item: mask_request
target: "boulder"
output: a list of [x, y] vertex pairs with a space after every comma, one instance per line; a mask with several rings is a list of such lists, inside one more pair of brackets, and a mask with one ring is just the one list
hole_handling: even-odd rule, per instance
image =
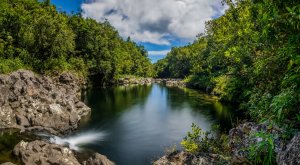
[[43, 75], [37, 75], [30, 71], [24, 70], [19, 70], [8, 75], [0, 75], [0, 128], [18, 128], [24, 130], [32, 130], [36, 129], [50, 131], [55, 134], [64, 133], [77, 128], [80, 119], [90, 113], [90, 108], [80, 101], [81, 89], [81, 82], [76, 77], [69, 73], [65, 73], [56, 77], [51, 78]]
[[278, 165], [299, 165], [300, 163], [300, 133], [296, 134], [298, 135], [295, 135], [286, 147], [286, 149], [278, 154], [277, 157], [277, 161]]
[[30, 142], [26, 142], [22, 141], [15, 146], [13, 152], [16, 156], [20, 158], [22, 163], [25, 165], [58, 165], [56, 164], [63, 165], [81, 165], [75, 157], [74, 154], [69, 148], [54, 144], [47, 143], [42, 141], [36, 140], [37, 141]]
[[98, 153], [96, 153], [86, 161], [83, 162], [83, 165], [116, 165], [111, 161], [105, 156]]
[[[14, 147], [13, 154], [19, 158], [20, 158], [22, 164], [27, 165], [80, 165], [80, 164], [76, 157], [74, 152], [70, 149], [67, 147], [60, 145], [56, 144], [52, 144], [44, 141], [36, 140], [37, 141], [28, 142], [22, 141], [20, 142]], [[98, 153], [95, 153], [94, 155], [87, 160], [82, 163], [84, 165], [113, 165], [115, 164], [106, 157]]]

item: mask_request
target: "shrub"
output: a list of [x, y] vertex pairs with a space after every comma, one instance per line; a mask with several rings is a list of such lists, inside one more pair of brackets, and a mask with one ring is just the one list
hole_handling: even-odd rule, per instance
[[275, 164], [275, 155], [274, 148], [275, 150], [274, 141], [274, 135], [266, 133], [260, 132], [254, 135], [258, 140], [258, 142], [254, 144], [252, 144], [249, 148], [249, 158], [254, 164], [258, 164], [269, 165]]
[[25, 67], [21, 60], [17, 58], [15, 59], [6, 59], [0, 58], [0, 73], [9, 73], [16, 70], [20, 69], [25, 68]]

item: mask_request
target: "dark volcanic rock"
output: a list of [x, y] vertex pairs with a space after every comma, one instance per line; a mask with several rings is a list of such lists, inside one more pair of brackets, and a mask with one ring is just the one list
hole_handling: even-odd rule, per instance
[[96, 153], [86, 161], [83, 162], [83, 165], [115, 165], [114, 163], [110, 161], [107, 157], [98, 153]]
[[64, 133], [67, 131], [77, 128], [77, 124], [81, 118], [90, 112], [90, 108], [80, 101], [80, 94], [81, 86], [75, 77], [68, 73], [63, 74], [55, 78], [51, 78], [44, 76], [35, 75], [32, 71], [20, 70], [7, 75], [0, 75], [0, 128], [17, 128], [31, 130], [35, 129], [42, 130], [46, 130], [52, 133]]
[[293, 137], [293, 138], [290, 142], [286, 147], [286, 150], [281, 152], [277, 155], [277, 163], [280, 165], [300, 165], [300, 133], [297, 134], [297, 135]]

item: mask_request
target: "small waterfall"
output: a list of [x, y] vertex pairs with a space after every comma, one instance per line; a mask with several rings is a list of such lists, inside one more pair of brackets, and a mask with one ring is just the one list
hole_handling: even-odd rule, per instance
[[[88, 132], [83, 132], [67, 137], [60, 137], [52, 135], [48, 136], [49, 138], [50, 136], [50, 142], [56, 144], [67, 146], [74, 150], [79, 151], [81, 146], [89, 144], [96, 144], [99, 142], [104, 141], [105, 137], [106, 137], [106, 133], [102, 132], [90, 131], [86, 131]], [[40, 136], [46, 136], [48, 135], [43, 134], [40, 134]]]

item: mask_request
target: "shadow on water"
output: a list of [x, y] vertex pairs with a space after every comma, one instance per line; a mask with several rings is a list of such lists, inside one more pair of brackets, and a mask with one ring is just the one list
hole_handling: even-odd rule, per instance
[[103, 89], [90, 89], [85, 92], [85, 101], [92, 109], [91, 118], [82, 125], [79, 132], [84, 132], [91, 129], [98, 130], [102, 130], [108, 133], [106, 138], [97, 145], [85, 145], [85, 148], [96, 151], [107, 156], [112, 160], [118, 164], [123, 165], [137, 164], [141, 165], [146, 164], [151, 164], [151, 161], [163, 154], [165, 148], [175, 144], [180, 148], [179, 144], [182, 139], [190, 129], [191, 124], [195, 123], [200, 126], [203, 130], [207, 131], [211, 129], [211, 125], [215, 124], [219, 124], [222, 130], [229, 130], [232, 122], [235, 118], [231, 106], [222, 104], [215, 98], [206, 94], [194, 90], [183, 88], [169, 88], [156, 84], [151, 85], [127, 86]]

